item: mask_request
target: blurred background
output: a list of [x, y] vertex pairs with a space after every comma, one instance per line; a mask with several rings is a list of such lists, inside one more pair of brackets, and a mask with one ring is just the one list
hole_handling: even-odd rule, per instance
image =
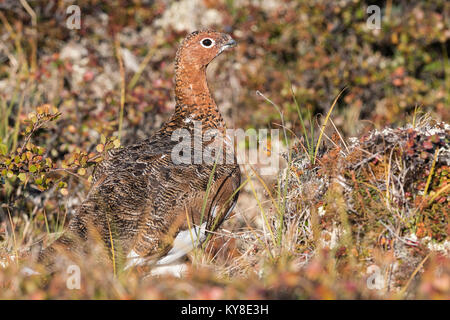
[[[61, 229], [88, 189], [90, 168], [88, 164], [92, 156], [116, 145], [114, 141], [121, 125], [121, 144], [126, 145], [147, 137], [167, 119], [174, 110], [174, 57], [180, 42], [187, 34], [197, 29], [210, 28], [228, 33], [239, 43], [236, 48], [218, 57], [208, 68], [209, 85], [229, 128], [280, 128], [280, 115], [274, 106], [255, 92], [261, 92], [282, 110], [286, 127], [300, 137], [303, 132], [299, 116], [305, 120], [306, 131], [321, 124], [333, 101], [343, 88], [347, 88], [333, 110], [332, 119], [344, 138], [362, 135], [375, 128], [402, 126], [412, 121], [414, 114], [428, 112], [435, 121], [449, 121], [450, 109], [450, 2], [443, 0], [417, 1], [374, 1], [368, 2], [354, 0], [324, 1], [228, 0], [192, 0], [170, 1], [158, 0], [108, 1], [86, 0], [73, 1], [51, 0], [0, 0], [0, 151], [3, 156], [16, 152], [17, 148], [25, 146], [36, 164], [25, 163], [35, 179], [22, 186], [31, 176], [3, 168], [2, 174], [2, 230], [7, 234], [7, 217], [28, 217], [37, 228], [22, 229], [22, 241], [30, 245], [40, 231], [54, 232]], [[242, 211], [258, 206], [254, 197], [244, 192], [239, 204]], [[68, 169], [82, 166], [73, 173], [60, 177], [39, 173], [57, 168]], [[380, 8], [379, 27], [373, 28], [372, 14], [367, 11], [369, 4]], [[31, 160], [19, 153], [16, 164]], [[79, 26], [76, 19], [77, 7], [80, 13]], [[35, 108], [46, 104], [52, 106], [39, 110]], [[26, 137], [33, 132], [32, 144]], [[70, 5], [76, 5], [73, 11], [67, 12]], [[123, 120], [119, 114], [123, 103]]]
[[[2, 101], [20, 100], [23, 93], [22, 114], [43, 103], [55, 104], [63, 114], [60, 121], [69, 124], [54, 143], [72, 143], [86, 132], [86, 127], [101, 133], [112, 134], [120, 102], [120, 72], [115, 52], [115, 40], [121, 48], [127, 87], [124, 126], [129, 139], [144, 138], [174, 110], [173, 81], [174, 56], [180, 41], [187, 33], [203, 28], [211, 28], [229, 33], [240, 43], [236, 49], [220, 57], [208, 70], [210, 84], [219, 105], [232, 126], [245, 129], [272, 126], [279, 116], [273, 107], [254, 93], [259, 90], [282, 108], [289, 128], [299, 130], [298, 114], [293, 101], [293, 92], [305, 117], [327, 112], [333, 100], [342, 88], [349, 87], [334, 112], [334, 122], [345, 135], [355, 135], [365, 126], [403, 125], [417, 106], [432, 113], [437, 120], [448, 119], [450, 69], [448, 59], [450, 32], [450, 4], [446, 1], [376, 1], [372, 3], [381, 9], [381, 29], [369, 29], [367, 4], [360, 1], [247, 1], [243, 0], [213, 1], [204, 0], [162, 1], [28, 1], [31, 12], [19, 1], [1, 1], [0, 94]], [[71, 14], [65, 13], [71, 3], [80, 7], [80, 29], [67, 29]]]

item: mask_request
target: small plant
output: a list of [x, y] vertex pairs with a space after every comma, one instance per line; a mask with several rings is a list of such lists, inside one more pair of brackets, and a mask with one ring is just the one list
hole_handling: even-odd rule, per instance
[[12, 185], [17, 179], [25, 185], [31, 182], [41, 191], [45, 190], [50, 186], [52, 179], [45, 176], [45, 173], [50, 171], [55, 168], [54, 164], [51, 158], [45, 155], [45, 148], [36, 145], [32, 143], [31, 139], [34, 134], [44, 127], [50, 122], [55, 121], [60, 115], [57, 109], [49, 105], [43, 105], [36, 108], [36, 112], [28, 114], [28, 119], [24, 121], [25, 127], [23, 133], [23, 142], [21, 146], [15, 150], [10, 150], [13, 152], [7, 153], [8, 149], [5, 144], [1, 145], [2, 149], [1, 161], [1, 174], [9, 190], [12, 190]]

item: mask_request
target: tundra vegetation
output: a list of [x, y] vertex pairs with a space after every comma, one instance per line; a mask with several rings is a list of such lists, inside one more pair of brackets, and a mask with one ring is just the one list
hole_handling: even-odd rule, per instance
[[[249, 0], [115, 1], [79, 0], [80, 28], [67, 28], [67, 3], [63, 0], [0, 1], [0, 298], [38, 299], [75, 298], [96, 299], [363, 299], [450, 299], [449, 217], [450, 137], [450, 64], [448, 58], [450, 38], [449, 1], [380, 1], [381, 23], [379, 30], [368, 27], [367, 5], [359, 1], [253, 1]], [[180, 40], [190, 31], [206, 26], [232, 34], [239, 46], [210, 65], [207, 78], [228, 127], [240, 129], [280, 129], [282, 166], [272, 175], [262, 174], [259, 164], [242, 165], [242, 183], [240, 199], [230, 219], [187, 259], [187, 274], [180, 279], [169, 275], [150, 276], [148, 268], [116, 269], [110, 263], [98, 261], [99, 251], [75, 269], [49, 277], [25, 276], [19, 270], [37, 250], [57, 238], [90, 188], [92, 170], [108, 151], [150, 136], [172, 112], [175, 104], [173, 91], [174, 57]], [[79, 270], [80, 282], [73, 278]]]

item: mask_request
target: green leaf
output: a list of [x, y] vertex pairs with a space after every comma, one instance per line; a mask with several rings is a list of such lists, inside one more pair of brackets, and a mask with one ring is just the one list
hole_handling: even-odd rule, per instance
[[2, 155], [6, 155], [8, 150], [6, 145], [2, 143], [0, 143], [0, 152]]
[[119, 139], [115, 139], [113, 142], [114, 146], [114, 148], [119, 148], [120, 146], [120, 140]]

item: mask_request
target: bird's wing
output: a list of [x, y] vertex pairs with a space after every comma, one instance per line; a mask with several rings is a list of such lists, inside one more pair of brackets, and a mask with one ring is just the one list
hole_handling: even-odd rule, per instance
[[[240, 176], [239, 167], [233, 166], [223, 168], [219, 167], [218, 172], [219, 174], [217, 178], [213, 179], [209, 192], [204, 189], [197, 190], [197, 196], [186, 203], [186, 213], [184, 222], [180, 227], [171, 246], [169, 251], [158, 259], [157, 265], [170, 265], [189, 252], [199, 244], [203, 243], [208, 233], [216, 230], [229, 215], [236, 205], [239, 193], [237, 190], [240, 185]], [[176, 209], [181, 211], [181, 208]]]
[[169, 139], [165, 139], [155, 135], [148, 139], [121, 149], [112, 149], [108, 151], [104, 160], [96, 165], [93, 175], [93, 180], [94, 184], [106, 174], [110, 174], [113, 171], [124, 169], [128, 169], [131, 164], [141, 163], [134, 168], [138, 171], [140, 167], [143, 167], [142, 163], [147, 163], [151, 163], [154, 159], [170, 152], [174, 145], [174, 142]]
[[[237, 194], [232, 196], [233, 192], [239, 187], [240, 179], [239, 167], [235, 165], [217, 165], [212, 176], [213, 165], [197, 164], [173, 164], [171, 157], [171, 152], [175, 142], [158, 138], [145, 141], [120, 150], [101, 163], [94, 174], [93, 185], [86, 199], [81, 206], [74, 220], [74, 230], [87, 229], [79, 226], [89, 223], [95, 225], [105, 242], [109, 243], [111, 228], [114, 236], [119, 238], [126, 253], [132, 248], [141, 256], [157, 253], [163, 248], [166, 253], [170, 248], [173, 240], [179, 232], [188, 228], [187, 213], [192, 227], [204, 221], [208, 230], [217, 228], [232, 209], [237, 199]], [[211, 188], [207, 191], [211, 176]]]

